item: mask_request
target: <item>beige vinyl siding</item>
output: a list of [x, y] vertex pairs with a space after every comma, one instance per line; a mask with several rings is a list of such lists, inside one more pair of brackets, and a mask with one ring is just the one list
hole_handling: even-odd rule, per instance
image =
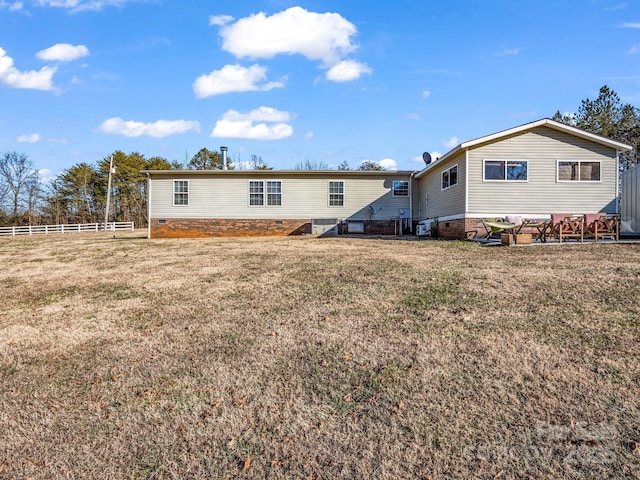
[[[441, 164], [437, 162], [432, 165], [427, 173], [418, 179], [420, 194], [420, 218], [424, 219], [428, 218], [454, 216], [463, 214], [465, 209], [465, 187], [466, 175], [465, 171], [466, 165], [465, 156], [465, 152], [461, 152]], [[444, 190], [441, 188], [442, 172], [449, 169], [455, 165], [458, 165], [458, 183]]]
[[[616, 179], [616, 151], [611, 148], [546, 127], [540, 127], [531, 131], [472, 149], [468, 152], [469, 164], [468, 174], [469, 216], [479, 215], [516, 213], [521, 214], [546, 214], [559, 211], [574, 213], [580, 213], [604, 211], [611, 213], [615, 213]], [[483, 181], [483, 163], [484, 159], [499, 160], [528, 160], [528, 178], [527, 182]], [[601, 182], [557, 182], [557, 160], [572, 160], [601, 161]]]
[[[164, 175], [151, 178], [152, 204], [150, 208], [150, 218], [225, 218], [229, 219], [312, 218], [330, 218], [371, 220], [384, 220], [397, 217], [401, 208], [409, 208], [409, 197], [392, 197], [392, 180], [410, 180], [408, 175], [390, 173], [388, 177], [380, 176], [326, 175], [328, 176], [289, 174], [262, 176], [258, 173], [252, 175], [248, 173], [241, 175], [199, 175], [177, 174], [173, 176]], [[249, 206], [249, 180], [282, 181], [282, 206]], [[189, 206], [173, 206], [173, 179], [189, 178]], [[329, 181], [344, 181], [344, 206], [329, 206]], [[373, 207], [375, 213], [371, 215], [369, 206]]]

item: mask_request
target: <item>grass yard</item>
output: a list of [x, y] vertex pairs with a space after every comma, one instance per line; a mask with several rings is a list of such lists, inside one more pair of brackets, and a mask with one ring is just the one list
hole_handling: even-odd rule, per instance
[[570, 245], [504, 248], [458, 242], [299, 238], [161, 240], [72, 234], [64, 237], [0, 239], [0, 478], [20, 479], [267, 478], [277, 479], [460, 478], [640, 478], [640, 245]]

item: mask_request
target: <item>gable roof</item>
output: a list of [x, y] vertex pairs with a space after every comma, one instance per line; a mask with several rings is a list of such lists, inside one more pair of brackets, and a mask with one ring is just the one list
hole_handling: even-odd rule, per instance
[[416, 178], [420, 177], [434, 165], [461, 151], [464, 151], [476, 147], [480, 145], [497, 141], [512, 135], [526, 132], [542, 126], [547, 127], [612, 148], [612, 149], [626, 151], [633, 150], [631, 146], [599, 135], [593, 134], [584, 130], [561, 123], [548, 118], [544, 118], [539, 120], [489, 135], [477, 138], [460, 144], [426, 167], [417, 174]]

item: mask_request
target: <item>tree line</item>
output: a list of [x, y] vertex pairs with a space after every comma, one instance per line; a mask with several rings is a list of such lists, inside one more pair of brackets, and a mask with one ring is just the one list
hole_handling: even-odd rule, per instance
[[[111, 187], [109, 221], [132, 221], [139, 227], [147, 225], [147, 180], [144, 170], [164, 170], [177, 169], [210, 170], [222, 169], [222, 157], [220, 153], [203, 148], [184, 164], [157, 156], [148, 158], [138, 152], [126, 153], [118, 151], [103, 158], [94, 164], [83, 162], [74, 165], [62, 172], [49, 182], [43, 183], [40, 173], [31, 159], [24, 154], [16, 152], [8, 152], [0, 156], [0, 226], [27, 225], [93, 223], [104, 222], [106, 205], [109, 171], [112, 157], [114, 166]], [[264, 170], [272, 169], [259, 156], [251, 155], [249, 162], [241, 164], [241, 168]], [[234, 161], [228, 159], [226, 168], [235, 169]]]
[[[110, 162], [112, 156], [115, 168], [112, 178], [112, 185], [109, 221], [132, 221], [140, 228], [147, 224], [147, 182], [143, 170], [167, 170], [172, 169], [215, 170], [223, 169], [221, 153], [203, 148], [183, 164], [160, 157], [147, 158], [138, 152], [127, 154], [119, 150], [93, 164], [83, 162], [76, 164], [65, 170], [50, 182], [44, 184], [32, 160], [22, 153], [8, 152], [0, 156], [0, 226], [56, 224], [95, 223], [104, 222]], [[620, 169], [625, 170], [638, 164], [640, 143], [640, 109], [622, 101], [616, 93], [606, 85], [600, 88], [598, 97], [593, 100], [588, 98], [582, 101], [576, 113], [562, 113], [558, 110], [552, 119], [630, 145], [634, 148], [620, 156]], [[272, 170], [260, 156], [251, 155], [249, 163], [235, 163], [230, 158], [227, 162], [229, 169]], [[317, 170], [330, 169], [323, 163], [318, 164], [307, 160], [296, 165], [297, 170]], [[358, 166], [358, 170], [382, 170], [378, 163], [367, 161]], [[348, 162], [344, 161], [338, 166], [338, 170], [351, 170]]]

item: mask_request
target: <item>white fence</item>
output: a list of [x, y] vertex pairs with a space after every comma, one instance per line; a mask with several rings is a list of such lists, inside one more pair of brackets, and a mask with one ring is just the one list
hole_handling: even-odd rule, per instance
[[75, 224], [57, 225], [38, 225], [28, 226], [0, 227], [0, 236], [35, 235], [82, 233], [108, 231], [134, 231], [134, 222], [110, 222], [106, 224], [106, 230], [104, 223]]

